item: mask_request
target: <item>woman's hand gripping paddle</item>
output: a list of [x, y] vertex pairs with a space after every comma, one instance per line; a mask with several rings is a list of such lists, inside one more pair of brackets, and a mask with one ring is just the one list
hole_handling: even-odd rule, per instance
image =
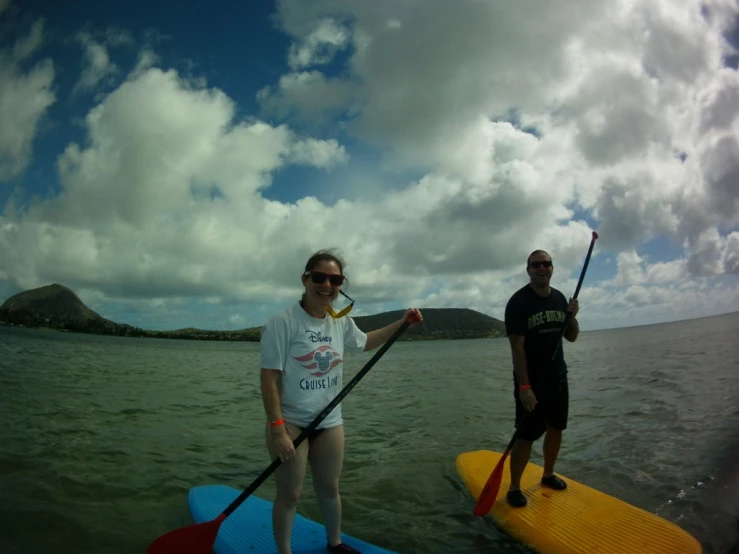
[[[221, 523], [266, 480], [280, 465], [281, 461], [279, 457], [272, 462], [270, 466], [221, 513], [213, 520], [176, 529], [163, 535], [151, 543], [147, 550], [147, 554], [211, 554]], [[370, 360], [293, 442], [296, 449], [306, 438], [330, 413], [356, 385], [409, 326], [420, 319], [413, 313], [386, 342]]]
[[[497, 497], [501, 483], [505, 462], [515, 442], [517, 435], [517, 429], [507, 447], [488, 479], [479, 496], [473, 511], [474, 515], [480, 517], [488, 513], [492, 507]], [[573, 298], [577, 298], [590, 260], [595, 242], [599, 235], [594, 231], [592, 231], [592, 239], [585, 260], [583, 268]], [[567, 312], [559, 340], [551, 357], [550, 363], [553, 361], [557, 354], [563, 337], [566, 331], [570, 318], [570, 312]]]

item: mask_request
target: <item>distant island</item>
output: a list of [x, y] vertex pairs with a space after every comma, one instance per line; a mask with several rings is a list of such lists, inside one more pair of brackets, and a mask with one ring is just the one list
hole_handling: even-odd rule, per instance
[[[188, 328], [165, 331], [146, 330], [126, 324], [120, 324], [105, 318], [86, 306], [70, 288], [56, 283], [21, 292], [7, 299], [0, 307], [0, 325], [29, 328], [38, 328], [80, 333], [134, 337], [161, 338], [191, 340], [240, 341], [258, 342], [261, 337], [262, 326], [229, 331]], [[482, 338], [491, 338], [505, 336], [505, 325], [499, 320], [471, 309], [455, 308], [422, 308], [424, 321], [408, 329], [398, 340], [432, 340]], [[359, 328], [366, 332], [385, 326], [401, 318], [404, 311], [398, 310], [367, 316], [352, 317]]]

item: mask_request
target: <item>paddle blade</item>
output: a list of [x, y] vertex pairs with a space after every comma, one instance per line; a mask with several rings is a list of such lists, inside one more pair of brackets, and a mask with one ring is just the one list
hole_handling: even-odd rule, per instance
[[147, 550], [147, 554], [211, 554], [221, 524], [226, 515], [222, 514], [217, 518], [210, 521], [184, 527], [169, 532], [152, 542]]
[[487, 514], [491, 509], [497, 497], [501, 483], [504, 467], [504, 462], [508, 454], [508, 449], [500, 459], [487, 481], [478, 498], [473, 512], [475, 516], [481, 517]]

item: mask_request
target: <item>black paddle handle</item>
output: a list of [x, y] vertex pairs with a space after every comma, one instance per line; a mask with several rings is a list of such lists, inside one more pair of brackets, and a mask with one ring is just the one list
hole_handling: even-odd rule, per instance
[[[574, 300], [578, 297], [590, 260], [595, 242], [598, 236], [594, 231], [592, 238], [585, 260], [573, 298]], [[570, 311], [566, 311], [564, 323], [560, 335], [560, 337], [556, 344], [551, 358], [550, 363], [554, 361], [557, 355], [564, 336], [572, 316]]]
[[[382, 346], [367, 363], [302, 432], [292, 443], [296, 449], [307, 437], [329, 414], [357, 384], [407, 328], [410, 324], [407, 319]], [[278, 457], [222, 512], [222, 516], [228, 516], [270, 476], [281, 464], [281, 459]]]
[[[598, 237], [597, 233], [593, 231], [591, 241], [579, 279], [573, 298], [574, 300], [578, 297], [592, 254], [595, 242]], [[556, 344], [550, 360], [550, 364], [553, 363], [557, 355], [571, 318], [571, 312], [567, 311], [559, 339]], [[516, 429], [506, 449], [507, 450], [511, 450], [518, 434], [519, 424]], [[523, 423], [523, 422], [528, 414], [526, 412], [519, 423]]]

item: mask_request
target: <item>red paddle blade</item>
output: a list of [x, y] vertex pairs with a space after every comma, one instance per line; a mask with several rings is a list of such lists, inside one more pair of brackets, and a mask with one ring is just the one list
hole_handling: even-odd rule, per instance
[[501, 483], [504, 466], [504, 462], [508, 452], [506, 451], [504, 455], [500, 459], [490, 476], [479, 496], [473, 512], [475, 516], [481, 517], [488, 513], [491, 509], [497, 497]]
[[184, 527], [169, 532], [152, 542], [147, 550], [147, 554], [211, 554], [220, 526], [225, 517], [222, 513], [218, 518], [210, 521]]

